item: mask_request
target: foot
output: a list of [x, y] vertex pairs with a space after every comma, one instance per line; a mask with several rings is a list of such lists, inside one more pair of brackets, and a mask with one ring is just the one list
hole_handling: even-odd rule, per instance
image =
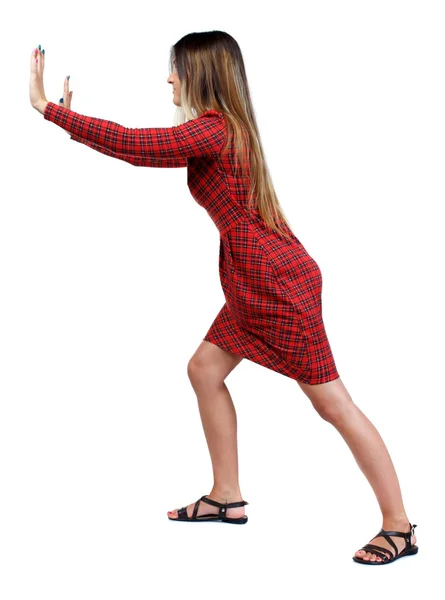
[[[409, 532], [410, 530], [409, 522], [407, 519], [399, 520], [394, 520], [388, 519], [383, 521], [382, 528], [388, 531], [392, 531]], [[381, 536], [377, 536], [368, 542], [385, 548], [389, 548], [390, 552], [386, 553], [389, 559], [393, 556], [395, 552], [394, 549], [385, 538]], [[382, 558], [370, 552], [367, 552], [363, 550], [357, 550], [355, 556], [361, 559], [371, 561], [382, 562]], [[398, 548], [398, 554], [406, 547], [406, 542], [404, 538], [397, 536], [389, 536]], [[417, 539], [415, 535], [411, 535], [411, 543], [412, 545], [416, 544]]]
[[[230, 503], [244, 500], [240, 494], [220, 494], [222, 493], [212, 491], [210, 494], [206, 495], [209, 499], [222, 503]], [[203, 501], [200, 501], [196, 517], [204, 515], [217, 515], [219, 512], [219, 507], [211, 505]], [[227, 518], [239, 518], [245, 516], [245, 506], [228, 508], [226, 514]], [[196, 501], [187, 506], [187, 516], [192, 517]], [[178, 518], [178, 509], [174, 509], [173, 511], [168, 511], [168, 517], [172, 519]]]

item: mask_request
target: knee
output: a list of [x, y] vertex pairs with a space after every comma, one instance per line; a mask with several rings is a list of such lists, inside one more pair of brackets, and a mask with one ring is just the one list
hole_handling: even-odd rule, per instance
[[189, 361], [187, 367], [187, 373], [191, 383], [194, 388], [203, 386], [204, 385], [219, 385], [223, 383], [223, 379], [213, 363], [202, 356], [194, 355]]
[[313, 406], [320, 416], [325, 420], [332, 423], [340, 421], [347, 413], [354, 404], [348, 391], [341, 380], [341, 379], [336, 380], [325, 384], [316, 385], [300, 384], [304, 391], [311, 401]]
[[346, 392], [337, 392], [333, 391], [333, 392], [321, 398], [317, 398], [311, 399], [314, 408], [323, 419], [333, 424], [341, 421], [350, 409], [353, 404], [351, 396]]

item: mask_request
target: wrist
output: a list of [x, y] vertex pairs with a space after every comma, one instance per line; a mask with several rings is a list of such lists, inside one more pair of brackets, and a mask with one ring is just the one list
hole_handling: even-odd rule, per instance
[[45, 111], [48, 101], [44, 100], [42, 100], [35, 106], [36, 110], [42, 114], [43, 115]]

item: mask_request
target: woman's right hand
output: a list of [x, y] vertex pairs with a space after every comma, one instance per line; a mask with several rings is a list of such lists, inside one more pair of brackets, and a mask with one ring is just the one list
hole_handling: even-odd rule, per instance
[[71, 108], [71, 101], [73, 92], [69, 90], [69, 84], [68, 75], [65, 79], [64, 83], [64, 87], [63, 96], [59, 101], [59, 106], [62, 106], [70, 110]]
[[[66, 108], [71, 109], [71, 101], [73, 92], [69, 90], [69, 82], [68, 75], [65, 79], [64, 83], [64, 87], [63, 98], [60, 98], [59, 102], [59, 106], [65, 107]], [[67, 132], [69, 136], [71, 136], [71, 132]]]

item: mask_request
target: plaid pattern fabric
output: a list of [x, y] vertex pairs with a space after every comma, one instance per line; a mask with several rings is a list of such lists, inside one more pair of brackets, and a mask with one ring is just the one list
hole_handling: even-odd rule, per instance
[[249, 213], [247, 206], [248, 183], [234, 169], [234, 149], [230, 145], [228, 153], [222, 153], [227, 134], [224, 113], [210, 109], [194, 119], [173, 127], [127, 128], [111, 121], [82, 115], [48, 101], [43, 117], [70, 132], [72, 139], [106, 155], [140, 166], [166, 168], [187, 167], [187, 183], [194, 200], [206, 210], [218, 229], [220, 237], [219, 272], [225, 302], [203, 339], [293, 379], [312, 384], [326, 383], [339, 377], [322, 318], [322, 276], [319, 266], [289, 228], [284, 224], [292, 239], [286, 240], [268, 228], [256, 209]]

